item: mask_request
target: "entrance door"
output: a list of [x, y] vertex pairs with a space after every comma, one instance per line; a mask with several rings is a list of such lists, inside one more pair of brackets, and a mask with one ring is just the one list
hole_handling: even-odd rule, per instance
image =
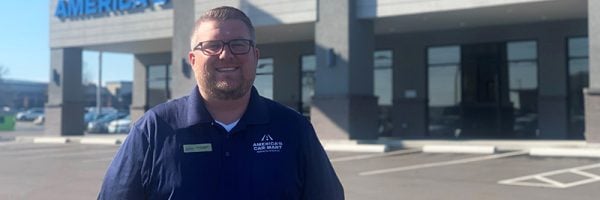
[[461, 50], [462, 88], [461, 116], [462, 122], [460, 138], [503, 138], [512, 137], [512, 129], [513, 123], [512, 106], [509, 100], [508, 93], [508, 74], [506, 58], [506, 45], [503, 43], [487, 43], [483, 44], [462, 45]]

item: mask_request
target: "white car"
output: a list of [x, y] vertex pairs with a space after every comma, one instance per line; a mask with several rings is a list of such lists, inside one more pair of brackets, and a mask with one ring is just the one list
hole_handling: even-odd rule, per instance
[[22, 112], [18, 112], [16, 115], [16, 119], [18, 120], [25, 121], [31, 121], [35, 120], [38, 116], [43, 116], [44, 114], [44, 109], [42, 108], [32, 108], [30, 109]]
[[39, 115], [41, 116], [36, 117], [36, 119], [34, 119], [33, 123], [37, 125], [43, 125], [45, 120], [45, 119], [44, 115]]
[[108, 132], [111, 133], [128, 133], [131, 125], [131, 119], [130, 115], [127, 115], [126, 117], [119, 119], [111, 121], [108, 126]]

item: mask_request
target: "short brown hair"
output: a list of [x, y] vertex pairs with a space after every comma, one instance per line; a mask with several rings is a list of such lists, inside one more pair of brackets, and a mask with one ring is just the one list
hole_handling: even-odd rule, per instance
[[192, 50], [198, 43], [195, 38], [196, 32], [201, 23], [207, 21], [218, 21], [220, 22], [233, 19], [242, 21], [246, 25], [250, 32], [251, 39], [255, 41], [255, 30], [251, 21], [246, 14], [242, 11], [236, 8], [227, 6], [224, 6], [215, 8], [209, 10], [202, 15], [195, 23], [190, 39], [191, 45]]

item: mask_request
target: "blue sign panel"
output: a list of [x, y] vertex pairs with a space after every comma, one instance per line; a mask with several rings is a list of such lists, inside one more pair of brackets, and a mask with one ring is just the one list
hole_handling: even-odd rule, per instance
[[117, 11], [126, 11], [136, 9], [141, 9], [149, 7], [156, 5], [163, 5], [167, 4], [170, 0], [59, 0], [54, 14], [56, 17], [63, 18], [77, 17], [88, 16], [107, 13]]

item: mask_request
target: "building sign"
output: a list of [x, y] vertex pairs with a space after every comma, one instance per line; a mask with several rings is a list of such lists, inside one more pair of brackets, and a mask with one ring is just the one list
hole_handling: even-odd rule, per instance
[[167, 4], [170, 0], [59, 0], [55, 12], [54, 16], [61, 18], [65, 18], [80, 17], [98, 15], [104, 14], [112, 12], [123, 11], [127, 11], [140, 9], [144, 9], [148, 7], [152, 7], [155, 5], [163, 5]]

